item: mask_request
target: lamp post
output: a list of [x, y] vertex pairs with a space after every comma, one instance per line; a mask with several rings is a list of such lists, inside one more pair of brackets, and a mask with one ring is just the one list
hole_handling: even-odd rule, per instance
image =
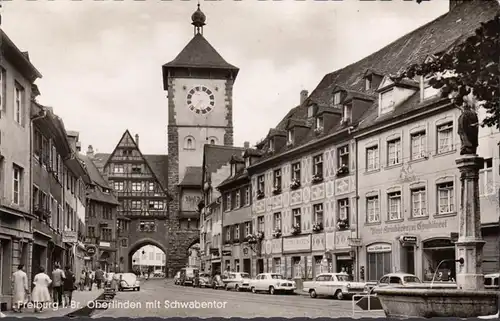
[[142, 269], [142, 258], [145, 254], [145, 250], [142, 250], [141, 254], [142, 254], [139, 261], [139, 265], [141, 274], [141, 276], [143, 272]]

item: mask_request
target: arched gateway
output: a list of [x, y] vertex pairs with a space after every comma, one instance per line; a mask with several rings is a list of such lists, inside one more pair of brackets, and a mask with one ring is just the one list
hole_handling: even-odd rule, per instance
[[[234, 82], [239, 69], [225, 61], [203, 36], [206, 17], [201, 11], [198, 4], [198, 9], [191, 17], [195, 35], [175, 59], [162, 66], [164, 90], [168, 91], [168, 155], [144, 155], [139, 148], [139, 136], [135, 134], [135, 139], [126, 131], [112, 154], [96, 154], [96, 159], [100, 159], [102, 170], [109, 180], [121, 204], [118, 209], [117, 249], [120, 269], [127, 270], [130, 266], [130, 251], [141, 244], [153, 243], [166, 250], [166, 270], [168, 276], [172, 276], [176, 271], [190, 263], [189, 257], [195, 243], [199, 242], [199, 208], [202, 198], [203, 152], [205, 144], [212, 143], [229, 146], [233, 145], [232, 95]], [[191, 264], [196, 261], [193, 256]]]

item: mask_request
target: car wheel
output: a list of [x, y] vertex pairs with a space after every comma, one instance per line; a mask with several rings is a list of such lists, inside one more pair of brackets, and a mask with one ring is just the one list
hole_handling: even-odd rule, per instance
[[225, 290], [228, 291], [230, 290], [229, 286], [226, 284], [224, 287]]
[[272, 286], [270, 286], [269, 289], [269, 293], [270, 295], [274, 295], [275, 293], [275, 288]]
[[255, 287], [251, 287], [251, 292], [255, 294], [256, 293], [258, 292], [256, 290]]
[[239, 285], [236, 285], [235, 287], [235, 291], [239, 292], [240, 290]]
[[308, 292], [310, 293], [310, 297], [312, 298], [316, 298], [317, 296], [317, 294], [315, 290], [313, 289], [312, 289]]
[[139, 288], [138, 286], [137, 291], [140, 291], [140, 287]]
[[334, 296], [337, 300], [342, 300], [343, 298], [343, 294], [341, 290], [337, 290]]

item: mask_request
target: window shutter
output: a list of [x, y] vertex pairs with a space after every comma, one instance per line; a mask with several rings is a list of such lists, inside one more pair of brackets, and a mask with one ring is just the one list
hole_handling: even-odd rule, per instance
[[226, 231], [227, 227], [226, 227], [222, 229], [222, 244], [225, 244], [226, 242]]

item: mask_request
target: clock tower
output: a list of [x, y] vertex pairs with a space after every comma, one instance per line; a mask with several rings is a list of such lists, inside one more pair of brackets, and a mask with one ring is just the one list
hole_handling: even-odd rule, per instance
[[198, 222], [197, 203], [202, 199], [201, 194], [202, 169], [204, 144], [212, 144], [233, 146], [233, 106], [232, 101], [233, 85], [239, 69], [225, 61], [206, 39], [203, 34], [206, 18], [198, 3], [198, 7], [191, 17], [194, 28], [194, 36], [174, 60], [162, 66], [164, 90], [168, 91], [168, 189], [171, 199], [169, 203], [170, 229], [184, 232], [194, 229], [193, 222]]

